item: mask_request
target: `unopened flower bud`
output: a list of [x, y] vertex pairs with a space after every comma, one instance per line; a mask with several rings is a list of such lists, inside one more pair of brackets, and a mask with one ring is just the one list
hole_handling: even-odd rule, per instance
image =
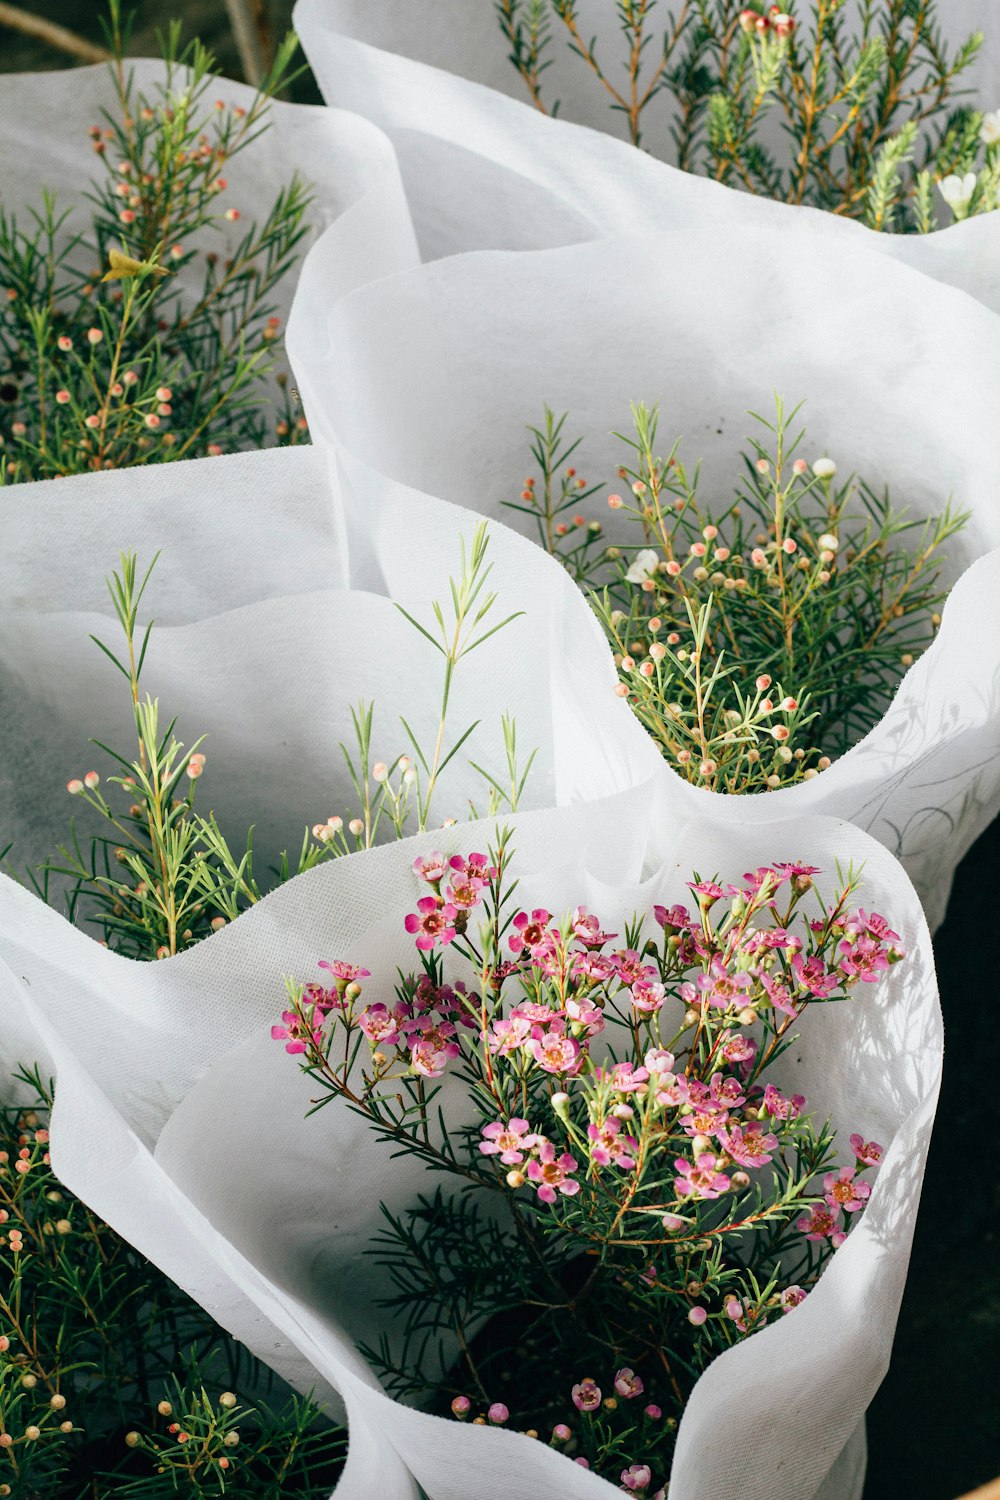
[[386, 764], [382, 762], [376, 762], [372, 768], [372, 774], [373, 780], [379, 783], [384, 782], [388, 776], [388, 768]]
[[757, 1019], [757, 1013], [753, 1008], [748, 1006], [741, 1010], [738, 1018], [741, 1025], [748, 1026], [754, 1023]]
[[172, 1415], [172, 1406], [170, 1402], [166, 1400], [163, 1400], [158, 1403], [157, 1410], [161, 1416], [168, 1416]]
[[812, 471], [815, 476], [822, 480], [829, 480], [833, 478], [837, 471], [837, 466], [835, 462], [828, 457], [821, 457], [814, 462], [812, 466]]
[[84, 789], [84, 784], [82, 780], [78, 779], [71, 779], [67, 783], [66, 790], [72, 795], [78, 795], [82, 793]]
[[526, 1180], [524, 1173], [514, 1168], [509, 1171], [506, 1175], [506, 1179], [507, 1185], [513, 1189], [517, 1189], [523, 1186]]
[[464, 1420], [471, 1408], [472, 1403], [467, 1396], [461, 1395], [454, 1398], [451, 1404], [451, 1410], [454, 1416], [460, 1420]]
[[356, 818], [350, 821], [348, 825], [349, 832], [356, 837], [361, 835], [364, 831], [364, 823], [362, 819]]
[[141, 1435], [138, 1431], [132, 1430], [125, 1434], [124, 1440], [127, 1447], [134, 1448], [141, 1442]]
[[219, 1405], [230, 1410], [237, 1405], [237, 1397], [232, 1391], [225, 1391], [219, 1395]]
[[487, 1414], [489, 1422], [494, 1425], [501, 1425], [507, 1422], [509, 1415], [509, 1411], [506, 1405], [500, 1402], [497, 1402], [490, 1405]]
[[702, 1326], [706, 1322], [708, 1315], [707, 1310], [702, 1306], [696, 1305], [690, 1309], [688, 1315], [688, 1320], [693, 1326], [698, 1327]]

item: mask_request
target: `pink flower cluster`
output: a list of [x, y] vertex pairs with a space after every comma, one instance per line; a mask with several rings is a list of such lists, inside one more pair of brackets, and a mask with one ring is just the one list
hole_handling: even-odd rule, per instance
[[440, 854], [417, 858], [413, 865], [414, 872], [433, 889], [434, 894], [421, 898], [417, 903], [417, 911], [405, 917], [405, 931], [415, 935], [416, 948], [425, 952], [452, 942], [467, 919], [467, 913], [482, 902], [489, 880], [496, 875], [485, 855], [473, 852], [467, 859], [456, 855], [447, 860]]

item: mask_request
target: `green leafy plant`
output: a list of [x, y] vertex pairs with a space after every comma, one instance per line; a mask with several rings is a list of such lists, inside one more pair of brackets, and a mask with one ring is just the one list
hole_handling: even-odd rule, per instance
[[35, 1068], [21, 1068], [10, 1082], [27, 1103], [0, 1108], [0, 1494], [20, 1500], [78, 1500], [234, 1495], [262, 1500], [326, 1500], [345, 1454], [344, 1433], [257, 1363], [198, 1306], [61, 1185], [49, 1165], [47, 1125], [54, 1093]]
[[[411, 626], [442, 658], [439, 719], [432, 743], [425, 746], [404, 717], [399, 721], [406, 750], [385, 761], [372, 758], [374, 706], [364, 702], [351, 711], [356, 743], [339, 745], [357, 803], [306, 830], [297, 851], [281, 853], [278, 865], [265, 874], [256, 868], [253, 827], [235, 848], [211, 811], [203, 815], [195, 804], [198, 786], [205, 769], [204, 736], [185, 744], [177, 735], [177, 719], [164, 716], [158, 701], [139, 687], [153, 624], [139, 625], [139, 611], [157, 559], [141, 574], [134, 553], [122, 554], [120, 568], [106, 581], [125, 645], [120, 654], [94, 637], [94, 642], [125, 680], [135, 722], [136, 752], [126, 755], [96, 739], [93, 743], [113, 762], [113, 773], [104, 777], [95, 770], [69, 780], [66, 790], [96, 813], [101, 831], [84, 838], [73, 823], [71, 836], [33, 882], [46, 901], [67, 883], [69, 917], [97, 926], [109, 947], [137, 959], [164, 958], [202, 940], [257, 902], [268, 889], [327, 860], [370, 847], [385, 834], [398, 839], [429, 828], [442, 778], [480, 722], [469, 723], [449, 744], [450, 699], [455, 673], [476, 649], [519, 616], [496, 617], [497, 596], [489, 590], [488, 528], [478, 524], [468, 547], [460, 538], [458, 572], [450, 581], [448, 604], [432, 603], [433, 621], [427, 626], [396, 605]], [[535, 755], [519, 763], [515, 720], [505, 713], [502, 720], [505, 778], [473, 764], [484, 785], [484, 806], [467, 808], [470, 816], [517, 810]]]
[[948, 504], [940, 516], [923, 522], [894, 507], [887, 491], [878, 492], [861, 480], [838, 478], [834, 460], [800, 456], [807, 437], [779, 399], [773, 422], [753, 413], [762, 437], [753, 437], [732, 504], [705, 506], [697, 467], [689, 472], [676, 441], [664, 457], [657, 454], [658, 411], [642, 405], [633, 407], [634, 432], [616, 435], [629, 452], [618, 473], [624, 494], [612, 493], [606, 503], [633, 523], [634, 542], [607, 546], [601, 524], [574, 510], [601, 487], [581, 479], [569, 461], [578, 445], [565, 437], [566, 418], [546, 410], [543, 426], [532, 430], [532, 452], [541, 474], [529, 476], [512, 508], [535, 519], [541, 541], [588, 593], [615, 653], [618, 689], [671, 763], [686, 778], [709, 789], [730, 792], [769, 790], [815, 776], [871, 729], [885, 710], [903, 673], [934, 639], [945, 594], [938, 579], [943, 547], [968, 518]]
[[944, 200], [958, 218], [995, 209], [1000, 178], [1000, 117], [961, 104], [961, 80], [984, 40], [977, 32], [952, 51], [943, 43], [936, 0], [867, 0], [855, 10], [840, 0], [790, 0], [787, 9], [759, 0], [680, 0], [671, 10], [657, 0], [613, 0], [619, 41], [602, 45], [583, 30], [578, 0], [493, 0], [509, 58], [536, 109], [558, 113], [545, 76], [562, 47], [586, 70], [634, 146], [644, 144], [651, 105], [669, 100], [670, 132], [679, 166], [757, 194], [865, 220], [879, 231], [935, 229], [932, 185], [938, 182]]
[[294, 265], [306, 234], [309, 191], [293, 176], [260, 221], [235, 230], [244, 210], [227, 204], [227, 164], [254, 145], [268, 125], [269, 101], [294, 75], [295, 36], [288, 36], [253, 101], [246, 108], [211, 96], [226, 84], [212, 77], [213, 57], [198, 40], [182, 48], [179, 22], [171, 25], [163, 41], [164, 80], [149, 94], [139, 89], [124, 54], [130, 28], [120, 0], [109, 0], [108, 34], [117, 107], [89, 131], [99, 175], [86, 193], [92, 219], [86, 230], [70, 230], [71, 210], [46, 193], [24, 221], [0, 210], [0, 481], [16, 482], [303, 440], [307, 425], [295, 409], [285, 373], [275, 373], [281, 344], [274, 294]]

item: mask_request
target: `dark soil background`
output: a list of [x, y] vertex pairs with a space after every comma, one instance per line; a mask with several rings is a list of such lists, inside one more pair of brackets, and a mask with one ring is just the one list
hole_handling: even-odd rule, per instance
[[[985, 1126], [993, 1121], [997, 1071], [995, 1019], [988, 1006], [999, 999], [993, 965], [981, 951], [1000, 918], [1000, 826], [997, 822], [973, 847], [959, 870], [947, 919], [938, 936], [936, 950], [946, 1038], [944, 1081], [891, 1366], [868, 1416], [869, 1464], [864, 1500], [952, 1500], [1000, 1474], [1000, 1410], [998, 1406], [1000, 1297], [997, 1263], [1000, 1187]], [[186, 36], [198, 35], [215, 52], [222, 72], [242, 77], [223, 0], [134, 0], [136, 21], [130, 51], [137, 55], [158, 55], [157, 32], [173, 14], [183, 16]], [[27, 0], [27, 8], [96, 42], [102, 41], [100, 0]], [[46, 46], [0, 27], [0, 71], [40, 70], [73, 65]], [[323, 102], [308, 71], [293, 86], [289, 96], [302, 104]], [[271, 23], [277, 36], [290, 26], [291, 0], [270, 0]]]

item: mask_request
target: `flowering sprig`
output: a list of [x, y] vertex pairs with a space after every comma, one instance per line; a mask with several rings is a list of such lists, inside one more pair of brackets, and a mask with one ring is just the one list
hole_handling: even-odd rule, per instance
[[[188, 744], [177, 738], [176, 720], [164, 721], [158, 700], [142, 693], [140, 683], [152, 626], [139, 627], [139, 610], [157, 559], [140, 575], [135, 554], [125, 552], [107, 584], [124, 641], [121, 655], [95, 637], [94, 642], [127, 681], [136, 734], [136, 752], [131, 758], [95, 740], [94, 745], [113, 762], [110, 774], [92, 770], [69, 779], [65, 790], [96, 814], [101, 831], [85, 842], [73, 824], [71, 837], [32, 879], [40, 895], [49, 900], [57, 880], [71, 882], [67, 898], [71, 916], [96, 923], [106, 944], [136, 958], [166, 958], [218, 931], [259, 900], [268, 888], [257, 873], [252, 827], [242, 849], [229, 841], [212, 812], [203, 815], [196, 807], [196, 795], [207, 766], [203, 736]], [[443, 605], [431, 606], [446, 641], [441, 645], [419, 621], [402, 609], [405, 619], [443, 655], [441, 705], [433, 746], [425, 746], [404, 718], [399, 721], [412, 755], [399, 753], [384, 762], [373, 758], [373, 705], [364, 703], [351, 710], [356, 744], [340, 746], [357, 804], [305, 830], [297, 855], [283, 852], [273, 875], [275, 885], [331, 859], [372, 847], [386, 834], [397, 839], [427, 828], [442, 778], [480, 721], [473, 722], [448, 745], [451, 689], [457, 667], [482, 643], [518, 617], [492, 618], [497, 596], [484, 590], [490, 573], [488, 528], [480, 523], [468, 548], [461, 540], [459, 572], [449, 580], [453, 615], [447, 625]], [[486, 786], [486, 813], [517, 810], [535, 754], [519, 762], [515, 720], [507, 713], [501, 719], [508, 783], [474, 762], [469, 765]], [[466, 811], [475, 819], [478, 810], [470, 803]]]
[[[997, 207], [998, 166], [991, 152], [1000, 137], [996, 116], [959, 104], [962, 77], [984, 42], [978, 31], [951, 52], [943, 43], [936, 0], [873, 0], [856, 15], [839, 0], [819, 0], [787, 10], [766, 0], [685, 0], [660, 26], [649, 0], [622, 0], [618, 7], [621, 55], [613, 61], [582, 29], [577, 0], [495, 0], [499, 28], [513, 65], [537, 110], [555, 115], [560, 102], [549, 103], [545, 77], [559, 40], [589, 73], [633, 145], [648, 144], [647, 111], [670, 97], [669, 131], [679, 166], [749, 192], [867, 220], [875, 229], [928, 231], [936, 227], [932, 207], [934, 182], [957, 218]], [[777, 116], [782, 131], [763, 129], [769, 114]], [[979, 149], [985, 150], [985, 165], [978, 170]]]
[[[270, 1404], [243, 1394], [260, 1386], [265, 1372], [207, 1314], [64, 1187], [51, 1170], [48, 1124], [53, 1091], [34, 1068], [20, 1068], [2, 1087], [31, 1101], [17, 1106], [0, 1104], [0, 1497], [83, 1493], [101, 1475], [101, 1494], [111, 1500], [162, 1500], [180, 1493], [194, 1497], [263, 1492], [255, 1486], [285, 1482], [288, 1493], [311, 1497], [329, 1494], [343, 1460], [344, 1434], [273, 1377]], [[232, 1387], [209, 1397], [225, 1381]]]
[[[659, 905], [614, 933], [582, 906], [558, 919], [548, 907], [516, 908], [508, 833], [487, 853], [421, 856], [413, 867], [422, 891], [404, 922], [421, 962], [418, 973], [401, 975], [391, 994], [372, 976], [331, 989], [290, 981], [283, 1025], [274, 1029], [319, 1088], [313, 1108], [341, 1098], [396, 1148], [480, 1191], [456, 1199], [442, 1190], [388, 1226], [375, 1247], [397, 1289], [389, 1305], [401, 1311], [407, 1351], [369, 1350], [396, 1394], [433, 1391], [462, 1418], [480, 1401], [488, 1423], [513, 1417], [536, 1434], [554, 1423], [555, 1443], [641, 1494], [666, 1481], [676, 1425], [693, 1382], [716, 1353], [798, 1306], [870, 1197], [867, 1169], [881, 1160], [882, 1146], [852, 1134], [850, 1163], [838, 1161], [832, 1129], [814, 1122], [804, 1096], [789, 1089], [780, 1067], [802, 1013], [878, 984], [905, 955], [887, 919], [853, 903], [859, 880], [848, 870], [829, 904], [817, 896], [813, 865], [774, 862], [731, 881], [693, 877], [688, 901]], [[589, 1413], [607, 1412], [656, 1384], [655, 1427], [592, 1429]], [[610, 1407], [591, 1381], [579, 1381], [572, 1398], [586, 1423], [567, 1415], [555, 1373], [611, 1363], [618, 1371]], [[439, 1095], [458, 1086], [465, 1096], [463, 1127], [448, 1126]], [[508, 1216], [497, 1222], [477, 1206], [490, 1193], [504, 1197]], [[463, 978], [446, 977], [446, 963], [465, 965]]]
[[[280, 45], [273, 68], [247, 108], [209, 98], [213, 59], [198, 41], [181, 50], [179, 24], [170, 28], [164, 42], [165, 80], [150, 96], [139, 90], [123, 58], [130, 28], [118, 0], [109, 0], [108, 30], [117, 107], [89, 132], [99, 176], [85, 195], [94, 207], [89, 228], [73, 235], [66, 227], [70, 214], [45, 193], [26, 224], [0, 213], [0, 483], [155, 462], [304, 439], [306, 420], [292, 409], [285, 374], [278, 376], [277, 401], [264, 383], [275, 370], [282, 324], [272, 297], [294, 263], [307, 230], [308, 190], [294, 177], [259, 221], [249, 222], [235, 243], [223, 244], [246, 209], [227, 205], [229, 163], [266, 129], [270, 99], [293, 77], [294, 36]], [[191, 272], [201, 271], [201, 290], [189, 292]]]
[[[633, 523], [635, 541], [592, 549], [556, 533], [551, 549], [587, 589], [612, 646], [619, 677], [617, 687], [677, 771], [697, 785], [725, 792], [766, 791], [814, 777], [867, 732], [885, 709], [901, 676], [935, 637], [944, 595], [937, 582], [943, 547], [968, 518], [950, 506], [925, 523], [910, 518], [862, 482], [839, 480], [834, 459], [802, 457], [804, 436], [778, 399], [774, 423], [757, 416], [764, 437], [753, 439], [733, 504], [708, 510], [699, 495], [699, 471], [688, 472], [677, 441], [664, 457], [657, 453], [658, 412], [643, 405], [633, 406], [634, 432], [616, 435], [630, 449], [607, 507]], [[527, 482], [521, 498], [536, 492]]]

